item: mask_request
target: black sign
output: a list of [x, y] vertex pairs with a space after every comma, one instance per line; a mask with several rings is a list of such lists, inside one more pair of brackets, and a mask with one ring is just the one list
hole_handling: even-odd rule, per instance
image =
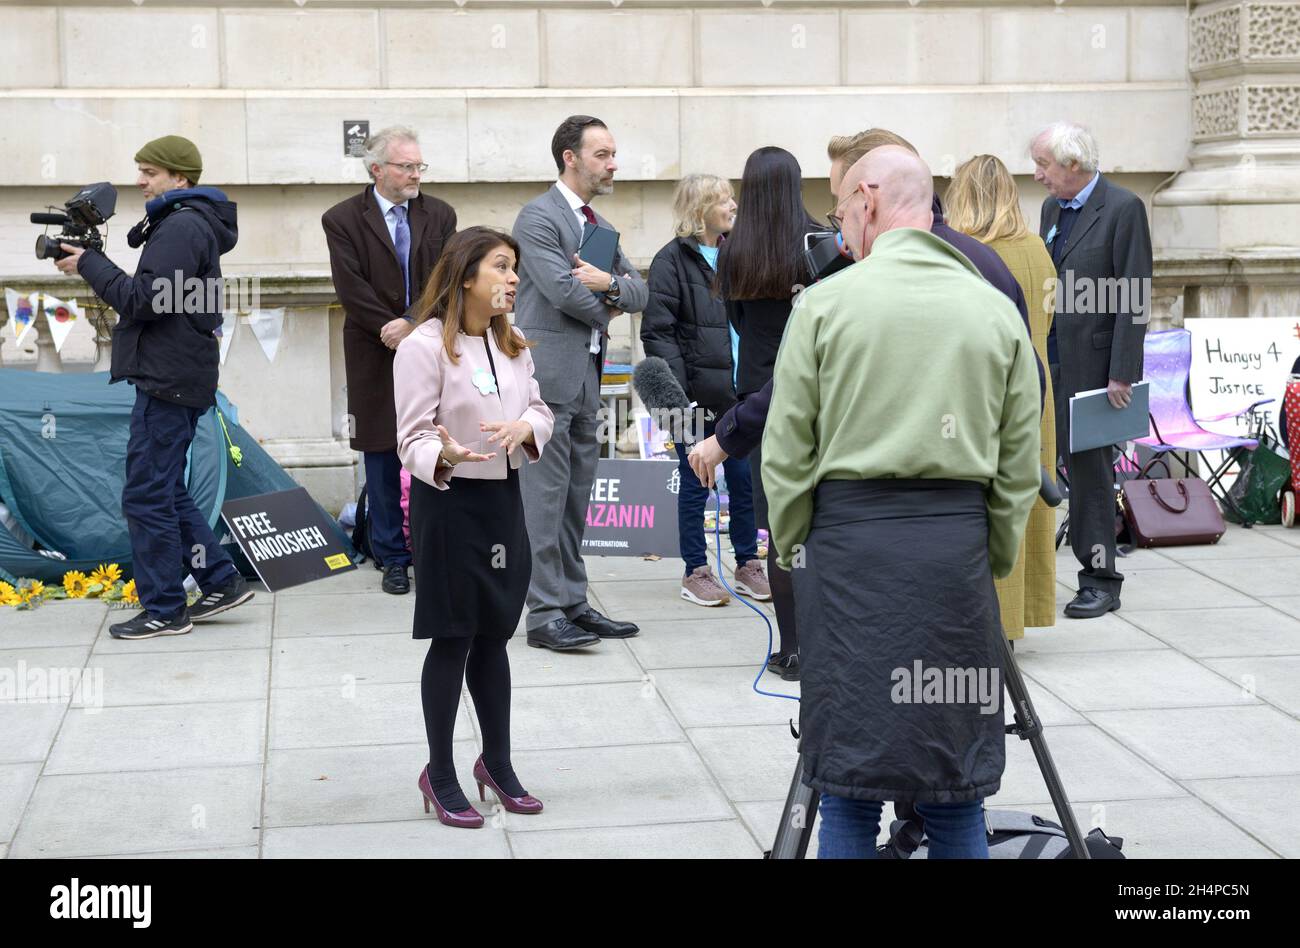
[[343, 120], [343, 130], [344, 152], [345, 157], [358, 158], [364, 157], [364, 145], [369, 137], [369, 120]]
[[301, 488], [231, 500], [222, 505], [222, 516], [235, 540], [269, 590], [274, 591], [302, 584], [356, 568], [340, 542], [331, 521], [311, 498], [305, 488]]
[[678, 461], [605, 459], [601, 458], [589, 500], [586, 523], [581, 549], [584, 554], [635, 556], [650, 554], [668, 557], [679, 556], [677, 517], [677, 496], [680, 484]]

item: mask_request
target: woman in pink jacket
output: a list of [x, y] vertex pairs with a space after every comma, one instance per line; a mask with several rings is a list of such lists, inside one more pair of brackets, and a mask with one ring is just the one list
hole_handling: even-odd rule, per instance
[[519, 247], [509, 235], [487, 228], [473, 227], [455, 234], [447, 244], [413, 312], [417, 326], [398, 346], [394, 366], [398, 454], [411, 475], [410, 522], [416, 593], [413, 637], [432, 639], [422, 670], [422, 699], [430, 757], [418, 780], [427, 813], [431, 803], [443, 824], [471, 828], [483, 826], [483, 816], [467, 801], [454, 771], [452, 741], [463, 681], [468, 684], [482, 732], [483, 752], [472, 769], [482, 801], [489, 787], [510, 813], [538, 813], [543, 804], [524, 790], [510, 762], [510, 671], [506, 648], [521, 615], [531, 573], [531, 551], [524, 520], [518, 471], [525, 458], [534, 463], [552, 433], [553, 415], [538, 393], [528, 341], [507, 321], [514, 304]]

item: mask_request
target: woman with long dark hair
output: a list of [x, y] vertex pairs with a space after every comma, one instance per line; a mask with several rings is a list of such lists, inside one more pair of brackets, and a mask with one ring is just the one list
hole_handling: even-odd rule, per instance
[[[726, 303], [729, 320], [740, 336], [735, 388], [741, 400], [762, 388], [772, 377], [776, 356], [795, 297], [808, 281], [802, 250], [806, 233], [827, 229], [812, 218], [803, 202], [801, 169], [793, 154], [777, 146], [767, 146], [755, 150], [747, 159], [742, 177], [737, 218], [718, 259], [718, 288]], [[775, 546], [769, 537], [767, 557], [769, 584], [777, 616], [780, 639], [779, 650], [769, 657], [768, 668], [787, 680], [798, 680], [798, 648], [793, 601], [793, 588], [789, 572], [778, 566]], [[756, 447], [749, 456], [757, 524], [767, 530], [767, 505], [761, 478], [761, 451]]]
[[467, 800], [454, 773], [452, 741], [463, 680], [469, 687], [482, 733], [483, 751], [472, 770], [482, 801], [489, 787], [508, 812], [539, 813], [543, 805], [523, 788], [510, 762], [510, 672], [506, 648], [521, 615], [531, 573], [531, 550], [525, 525], [518, 470], [525, 458], [534, 463], [552, 433], [553, 415], [539, 394], [528, 342], [507, 320], [514, 303], [519, 247], [509, 235], [482, 226], [456, 233], [446, 244], [415, 309], [416, 327], [398, 346], [394, 367], [398, 454], [411, 475], [410, 528], [416, 587], [413, 637], [432, 640], [423, 667], [421, 690], [430, 757], [418, 780], [427, 813], [431, 803], [443, 824], [471, 828], [483, 826], [483, 817]]

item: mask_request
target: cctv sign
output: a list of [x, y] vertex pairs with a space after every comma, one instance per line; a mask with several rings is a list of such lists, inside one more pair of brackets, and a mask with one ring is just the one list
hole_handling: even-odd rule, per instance
[[343, 120], [344, 157], [359, 158], [364, 157], [364, 145], [369, 136], [369, 120]]

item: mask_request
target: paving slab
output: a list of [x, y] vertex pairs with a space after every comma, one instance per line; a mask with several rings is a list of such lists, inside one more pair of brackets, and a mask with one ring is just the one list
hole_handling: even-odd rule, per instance
[[505, 831], [488, 825], [472, 830], [442, 826], [432, 814], [424, 819], [374, 823], [356, 823], [268, 828], [263, 843], [263, 858], [364, 859], [494, 859], [509, 858], [511, 854]]
[[512, 750], [524, 750], [569, 747], [585, 747], [681, 741], [686, 737], [650, 681], [631, 683], [585, 684], [563, 687], [515, 687], [511, 696]]
[[49, 858], [223, 848], [254, 845], [257, 841], [262, 767], [257, 766], [41, 776], [8, 855], [17, 858], [42, 857]]
[[1206, 660], [1205, 665], [1233, 680], [1235, 686], [1254, 695], [1294, 716], [1300, 716], [1300, 656], [1256, 657]]
[[1300, 620], [1274, 607], [1252, 606], [1228, 609], [1199, 609], [1193, 618], [1179, 612], [1124, 611], [1124, 620], [1139, 627], [1159, 641], [1195, 658], [1231, 656], [1300, 654]]
[[607, 639], [592, 647], [566, 652], [559, 652], [527, 646], [525, 633], [521, 630], [511, 640], [507, 647], [511, 668], [511, 678], [513, 687], [554, 686], [613, 682], [642, 681], [644, 671], [628, 647], [628, 643], [638, 639], [623, 640]]
[[258, 764], [263, 760], [266, 700], [205, 704], [175, 704], [104, 708], [92, 713], [76, 708], [70, 710], [47, 761], [46, 774], [58, 774], [150, 770], [171, 770], [190, 767]]
[[[1188, 786], [1197, 796], [1283, 858], [1300, 858], [1300, 825], [1295, 818], [1296, 802], [1300, 797], [1300, 774], [1270, 777], [1238, 777], [1189, 781]], [[1214, 854], [1214, 850], [1200, 849], [1203, 858]], [[1194, 838], [1186, 840], [1187, 848], [1193, 849]]]
[[[271, 601], [263, 601], [260, 594], [254, 600], [228, 612], [194, 624], [193, 632], [178, 636], [165, 636], [141, 640], [116, 640], [107, 632], [107, 622], [96, 642], [93, 655], [131, 655], [154, 652], [225, 651], [237, 649], [265, 649], [271, 645], [274, 610]], [[114, 612], [110, 621], [116, 622], [131, 614]]]
[[[274, 749], [407, 743], [426, 740], [419, 683], [378, 684], [359, 682], [320, 688], [286, 688], [271, 690], [270, 747]], [[455, 734], [461, 738], [473, 737], [473, 726], [462, 702], [456, 724]]]
[[[102, 702], [104, 706], [153, 705], [266, 700], [270, 655], [265, 649], [236, 649], [225, 652], [212, 650], [198, 651], [150, 652], [135, 654], [95, 654], [87, 670], [103, 670]], [[73, 701], [73, 707], [79, 707], [89, 702], [85, 698]]]
[[788, 724], [744, 727], [706, 727], [690, 729], [687, 733], [705, 763], [722, 787], [728, 799], [738, 802], [786, 799], [797, 760], [796, 742], [791, 735]]
[[1300, 586], [1300, 551], [1294, 551], [1296, 555], [1285, 557], [1216, 559], [1198, 560], [1190, 564], [1195, 571], [1225, 585], [1252, 596], [1285, 596], [1295, 593]]
[[293, 596], [281, 596], [275, 603], [275, 637], [334, 635], [381, 634], [405, 632], [408, 636], [412, 632], [415, 600], [414, 593], [398, 596], [375, 592], [345, 596], [323, 593], [304, 593]]
[[0, 765], [0, 843], [8, 844], [17, 829], [18, 823], [41, 771], [41, 764], [36, 762], [31, 763]]
[[1300, 722], [1270, 707], [1260, 705], [1240, 707], [1115, 711], [1095, 712], [1088, 715], [1096, 724], [1158, 768], [1179, 780], [1219, 777], [1259, 776], [1300, 773]]
[[[683, 726], [687, 728], [726, 725], [776, 724], [798, 716], [798, 702], [757, 694], [752, 688], [755, 678], [760, 674], [758, 669], [750, 665], [738, 666], [656, 670], [650, 673], [651, 680]], [[798, 696], [798, 683], [784, 681], [764, 671], [758, 686], [767, 692]]]
[[1099, 710], [1251, 704], [1256, 699], [1243, 695], [1241, 688], [1191, 659], [1166, 648], [1159, 650], [1038, 655], [1021, 667], [1023, 672], [1042, 684], [1071, 707], [1083, 711]]
[[105, 617], [110, 611], [105, 603], [95, 600], [48, 601], [36, 609], [21, 612], [5, 607], [0, 625], [0, 649], [92, 645]]
[[690, 743], [683, 743], [518, 752], [512, 755], [514, 767], [525, 787], [544, 802], [545, 810], [537, 815], [504, 814], [505, 826], [512, 836], [533, 831], [619, 826], [733, 819], [735, 813]]
[[429, 644], [412, 638], [410, 632], [385, 634], [322, 636], [278, 638], [272, 651], [272, 686], [276, 688], [343, 686], [349, 679], [360, 684], [415, 682], [420, 680]]

